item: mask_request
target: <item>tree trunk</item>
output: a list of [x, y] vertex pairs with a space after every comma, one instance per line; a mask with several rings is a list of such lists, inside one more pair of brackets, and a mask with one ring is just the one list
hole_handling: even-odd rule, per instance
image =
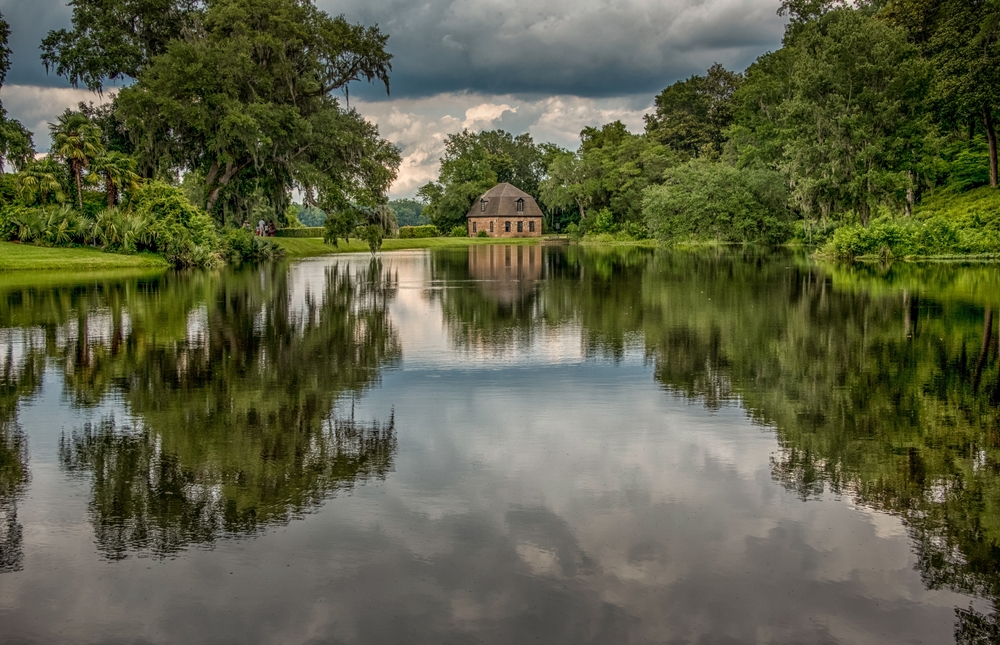
[[858, 207], [858, 212], [861, 225], [865, 228], [869, 227], [868, 226], [870, 215], [870, 209], [868, 204], [866, 201], [862, 201]]
[[580, 216], [580, 221], [582, 222], [583, 221], [585, 217], [585, 213], [583, 205], [581, 200], [577, 199], [577, 203]]
[[117, 191], [115, 186], [110, 177], [105, 177], [105, 184], [107, 203], [109, 208], [113, 208], [117, 202]]
[[[221, 189], [225, 187], [232, 178], [243, 166], [233, 166], [231, 162], [227, 162], [226, 169], [223, 174], [208, 193], [208, 197], [206, 207], [206, 209], [210, 214], [221, 193]], [[212, 186], [214, 177], [218, 172], [218, 166], [213, 163], [206, 182], [206, 186]]]
[[75, 179], [78, 195], [78, 207], [82, 212], [82, 174], [79, 164], [75, 163], [73, 168]]
[[992, 114], [992, 107], [988, 105], [984, 108], [983, 119], [989, 145], [990, 167], [990, 183], [991, 187], [996, 188], [1000, 185], [1000, 177], [998, 177], [998, 163], [997, 136]]

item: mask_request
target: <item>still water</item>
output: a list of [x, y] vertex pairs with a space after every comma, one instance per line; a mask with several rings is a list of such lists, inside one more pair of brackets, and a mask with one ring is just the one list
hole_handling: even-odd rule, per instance
[[1000, 372], [998, 364], [1000, 269], [994, 266], [818, 267], [791, 255], [745, 251], [684, 252], [485, 245], [461, 251], [342, 256], [223, 272], [0, 276], [0, 643], [990, 643], [1000, 638]]

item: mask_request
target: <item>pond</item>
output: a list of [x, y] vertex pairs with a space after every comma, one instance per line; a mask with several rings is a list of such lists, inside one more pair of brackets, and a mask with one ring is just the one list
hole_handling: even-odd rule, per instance
[[791, 253], [748, 250], [675, 251], [496, 245], [458, 250], [339, 256], [220, 272], [0, 275], [0, 640], [4, 643], [987, 643], [999, 638], [997, 603], [1000, 596], [1000, 267], [985, 265], [817, 266]]

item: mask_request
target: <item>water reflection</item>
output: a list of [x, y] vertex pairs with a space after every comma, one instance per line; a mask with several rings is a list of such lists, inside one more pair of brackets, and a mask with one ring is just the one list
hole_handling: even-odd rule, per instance
[[[1000, 594], [1000, 271], [995, 267], [821, 267], [788, 253], [748, 249], [687, 253], [629, 249], [495, 245], [426, 254], [324, 260], [243, 272], [146, 275], [74, 285], [0, 290], [0, 326], [4, 331], [0, 512], [9, 527], [2, 536], [8, 580], [21, 581], [5, 617], [29, 616], [5, 633], [43, 632], [46, 585], [29, 585], [31, 541], [22, 537], [29, 446], [32, 451], [32, 487], [38, 478], [31, 430], [18, 426], [19, 406], [37, 395], [45, 366], [57, 370], [64, 400], [80, 415], [58, 442], [58, 475], [86, 489], [90, 536], [104, 560], [87, 581], [113, 576], [111, 585], [160, 583], [172, 600], [182, 587], [216, 616], [234, 611], [233, 619], [187, 620], [190, 606], [161, 598], [168, 640], [296, 641], [308, 637], [341, 642], [633, 642], [875, 642], [954, 638], [961, 643], [1000, 642], [996, 609]], [[228, 588], [208, 578], [213, 561], [188, 545], [208, 545], [241, 580]], [[127, 568], [135, 553], [171, 556], [155, 574]], [[81, 640], [100, 640], [122, 626], [82, 624]], [[213, 591], [219, 588], [250, 597], [244, 607]], [[91, 567], [91, 544], [72, 564]], [[350, 415], [345, 396], [363, 411]], [[407, 426], [397, 432], [394, 409]]]
[[[508, 288], [493, 294], [445, 289], [443, 308], [452, 328], [463, 338], [476, 329], [480, 343], [503, 343], [522, 329], [569, 321], [582, 325], [584, 353], [618, 358], [637, 340], [661, 385], [716, 410], [728, 402], [738, 402], [757, 424], [776, 428], [779, 449], [772, 459], [773, 479], [806, 500], [819, 498], [826, 492], [852, 497], [858, 503], [901, 517], [912, 539], [927, 588], [946, 588], [987, 599], [996, 607], [1000, 596], [1000, 365], [994, 313], [1000, 303], [997, 268], [898, 267], [893, 273], [873, 267], [827, 269], [808, 266], [790, 256], [776, 258], [756, 251], [668, 254], [629, 250], [569, 250], [557, 259], [545, 257], [546, 280], [522, 293]], [[958, 609], [956, 633], [960, 642], [1000, 642], [997, 616]], [[470, 254], [470, 275], [495, 267]], [[528, 303], [515, 316], [515, 303]]]
[[163, 556], [174, 554], [191, 544], [210, 544], [220, 537], [249, 535], [268, 525], [281, 524], [312, 510], [334, 493], [372, 478], [384, 479], [392, 469], [396, 438], [393, 417], [385, 425], [333, 417], [317, 432], [264, 433], [259, 423], [248, 423], [242, 440], [230, 438], [224, 445], [213, 445], [198, 435], [181, 442], [146, 429], [118, 428], [113, 418], [88, 426], [60, 442], [60, 461], [68, 473], [90, 476], [92, 489], [90, 508], [98, 550], [110, 560], [120, 560], [133, 550]]
[[[15, 489], [25, 478], [25, 454], [16, 423], [16, 401], [36, 387], [46, 357], [61, 370], [65, 398], [78, 408], [95, 407], [112, 395], [123, 401], [135, 424], [120, 427], [112, 417], [71, 432], [60, 441], [59, 462], [67, 474], [88, 476], [92, 487], [91, 515], [99, 551], [111, 559], [121, 559], [133, 550], [169, 556], [191, 543], [209, 543], [221, 535], [247, 534], [308, 512], [336, 491], [373, 477], [383, 479], [392, 467], [395, 444], [394, 418], [368, 423], [331, 413], [345, 396], [356, 396], [377, 382], [383, 369], [399, 362], [401, 347], [387, 312], [397, 288], [397, 278], [376, 260], [364, 267], [327, 267], [321, 288], [304, 293], [297, 307], [293, 302], [286, 268], [273, 267], [237, 272], [157, 275], [132, 281], [96, 281], [85, 286], [28, 288], [7, 292], [0, 325], [20, 325], [22, 338], [7, 345], [21, 354], [20, 368], [9, 358], [4, 376], [0, 497], [8, 526], [16, 527]], [[12, 545], [21, 537], [14, 528], [3, 534]]]

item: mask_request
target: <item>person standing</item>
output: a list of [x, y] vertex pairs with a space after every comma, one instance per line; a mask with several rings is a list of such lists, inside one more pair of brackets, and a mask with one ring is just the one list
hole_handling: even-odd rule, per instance
[[262, 219], [258, 221], [256, 234], [259, 236], [263, 236], [265, 231], [265, 221]]

